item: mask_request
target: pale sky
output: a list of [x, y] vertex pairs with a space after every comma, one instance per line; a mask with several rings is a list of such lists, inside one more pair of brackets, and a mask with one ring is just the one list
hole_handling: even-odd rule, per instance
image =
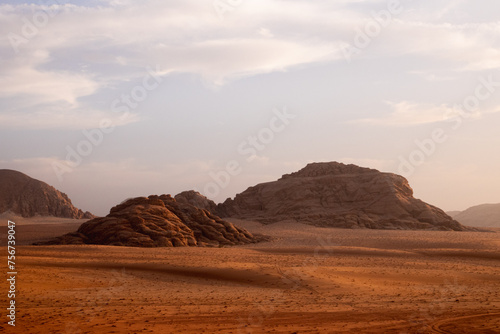
[[447, 210], [462, 210], [481, 203], [500, 203], [500, 135], [500, 1], [437, 0], [433, 1], [402, 1], [210, 0], [157, 1], [103, 0], [81, 1], [44, 0], [40, 1], [2, 1], [0, 11], [0, 168], [15, 169], [48, 183], [68, 194], [76, 206], [102, 216], [125, 198], [195, 189], [220, 202], [258, 183], [275, 180], [314, 161], [340, 161], [405, 175], [418, 198]]

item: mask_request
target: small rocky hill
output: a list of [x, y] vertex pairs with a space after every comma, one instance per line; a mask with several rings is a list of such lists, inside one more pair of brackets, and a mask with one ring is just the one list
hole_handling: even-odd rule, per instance
[[466, 210], [461, 212], [455, 213], [454, 218], [461, 223], [469, 226], [482, 227], [500, 227], [500, 204], [483, 204], [481, 205], [474, 206]]
[[238, 245], [257, 242], [261, 240], [245, 230], [237, 227], [230, 223], [222, 220], [208, 211], [197, 208], [190, 204], [177, 201], [169, 195], [142, 197], [130, 199], [112, 208], [106, 217], [93, 219], [81, 225], [77, 232], [64, 235], [48, 242], [40, 243], [45, 245], [50, 244], [90, 244], [143, 247], [211, 246]]
[[413, 191], [404, 177], [390, 173], [383, 173], [373, 169], [333, 162], [327, 163], [312, 163], [297, 172], [285, 175], [277, 181], [259, 184], [250, 188], [219, 205], [218, 212], [223, 217], [232, 217], [270, 223], [281, 221], [296, 221], [321, 226], [348, 228], [395, 229], [455, 230], [460, 231], [468, 229], [453, 219], [440, 209], [413, 197]]
[[185, 191], [180, 193], [175, 196], [175, 200], [180, 203], [185, 203], [190, 204], [200, 209], [207, 210], [216, 215], [218, 210], [217, 206], [215, 202], [209, 199], [198, 192], [193, 190], [188, 190], [190, 191]]
[[36, 216], [51, 216], [64, 218], [85, 219], [91, 219], [95, 217], [90, 212], [84, 212], [74, 207], [67, 195], [57, 190], [53, 187], [41, 181], [32, 178], [20, 172], [6, 169], [0, 169], [0, 213], [9, 212], [28, 218]]

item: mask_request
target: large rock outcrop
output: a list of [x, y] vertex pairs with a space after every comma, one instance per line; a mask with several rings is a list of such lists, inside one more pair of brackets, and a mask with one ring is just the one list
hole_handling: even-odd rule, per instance
[[142, 197], [130, 199], [112, 208], [106, 217], [93, 219], [81, 225], [77, 232], [68, 234], [50, 241], [38, 244], [88, 244], [109, 245], [141, 247], [210, 246], [238, 245], [256, 242], [260, 240], [244, 229], [238, 228], [205, 210], [199, 209], [187, 203], [178, 202], [169, 195]]
[[8, 211], [26, 218], [37, 216], [50, 216], [66, 218], [83, 219], [91, 219], [95, 217], [91, 213], [83, 211], [74, 207], [67, 195], [57, 190], [53, 187], [41, 181], [32, 178], [20, 172], [6, 169], [0, 169], [0, 214]]
[[214, 214], [218, 214], [218, 209], [216, 203], [204, 196], [198, 192], [193, 190], [188, 190], [190, 191], [185, 191], [178, 194], [174, 197], [177, 202], [181, 203], [190, 204], [200, 209], [207, 210]]
[[467, 229], [449, 216], [442, 210], [413, 197], [413, 191], [404, 177], [390, 173], [382, 173], [377, 170], [334, 162], [328, 163], [313, 163], [294, 173], [285, 175], [277, 181], [260, 184], [252, 187], [219, 205], [219, 212], [222, 216], [253, 220], [265, 223], [292, 220], [315, 225], [348, 228], [398, 229], [461, 230]]

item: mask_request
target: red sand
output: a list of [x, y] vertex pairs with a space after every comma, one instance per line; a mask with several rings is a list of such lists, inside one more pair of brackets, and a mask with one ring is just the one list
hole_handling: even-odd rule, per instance
[[[275, 236], [276, 240], [255, 245], [227, 248], [162, 248], [150, 249], [98, 246], [21, 246], [17, 248], [18, 273], [17, 314], [15, 329], [8, 325], [4, 312], [0, 326], [9, 333], [354, 333], [500, 333], [500, 233], [349, 230], [320, 228], [290, 223], [280, 223], [268, 226], [252, 223], [234, 221], [250, 230]], [[72, 229], [58, 224], [38, 226], [45, 231], [41, 237], [32, 230], [24, 230], [24, 240], [32, 240]], [[2, 292], [1, 305], [7, 306], [7, 294]], [[7, 283], [2, 283], [1, 290], [8, 291]], [[0, 255], [6, 259], [5, 246]]]

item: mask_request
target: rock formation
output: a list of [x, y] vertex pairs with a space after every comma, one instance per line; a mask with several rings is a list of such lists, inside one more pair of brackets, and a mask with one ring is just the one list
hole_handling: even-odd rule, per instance
[[200, 209], [207, 210], [216, 215], [218, 210], [217, 206], [215, 202], [209, 199], [198, 192], [193, 190], [185, 191], [178, 194], [174, 197], [177, 202], [190, 204]]
[[277, 181], [260, 184], [252, 187], [219, 205], [219, 212], [222, 217], [231, 217], [254, 220], [264, 223], [292, 220], [320, 226], [349, 228], [397, 229], [462, 230], [467, 229], [440, 209], [413, 197], [413, 191], [404, 177], [390, 173], [382, 173], [377, 170], [333, 162], [329, 163], [311, 163], [298, 172], [285, 175]]
[[199, 209], [187, 203], [178, 202], [169, 195], [142, 197], [130, 199], [112, 208], [106, 217], [93, 219], [81, 225], [77, 232], [68, 234], [50, 241], [38, 244], [90, 244], [144, 247], [210, 246], [237, 245], [255, 242], [259, 240], [247, 231], [236, 227], [232, 224], [223, 220], [206, 210]]
[[60, 192], [53, 187], [41, 181], [32, 178], [20, 172], [3, 168], [0, 172], [0, 214], [8, 211], [26, 218], [37, 216], [50, 216], [66, 218], [83, 219], [91, 219], [95, 217], [90, 212], [83, 212], [73, 206], [71, 201], [66, 194]]

